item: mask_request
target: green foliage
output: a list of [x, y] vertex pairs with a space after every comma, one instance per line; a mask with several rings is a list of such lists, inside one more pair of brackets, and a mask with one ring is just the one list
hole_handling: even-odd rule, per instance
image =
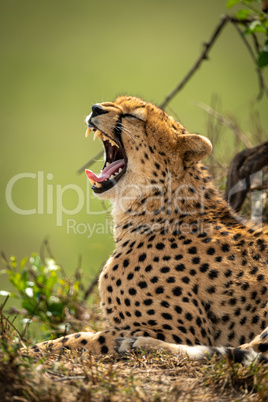
[[80, 273], [77, 271], [72, 280], [68, 279], [63, 270], [51, 257], [43, 261], [38, 254], [32, 254], [29, 260], [25, 258], [19, 263], [14, 256], [8, 260], [4, 259], [6, 268], [0, 272], [7, 274], [10, 282], [14, 288], [14, 292], [0, 291], [0, 295], [5, 296], [9, 295], [21, 301], [21, 310], [13, 312], [20, 313], [24, 316], [24, 323], [33, 321], [42, 323], [45, 330], [53, 329], [59, 332], [64, 331], [66, 316], [66, 312], [75, 319], [79, 319], [81, 314], [83, 303], [82, 287]]
[[[268, 65], [268, 40], [267, 40], [262, 50], [259, 55], [258, 64], [260, 68], [264, 68], [263, 67]], [[268, 27], [268, 24], [267, 25]]]
[[[248, 20], [244, 32], [245, 35], [254, 35], [254, 38], [257, 45], [256, 48], [258, 67], [261, 69], [268, 65], [268, 16], [262, 11], [255, 7], [256, 3], [261, 3], [261, 0], [228, 0], [226, 4], [226, 8], [231, 8], [238, 4], [243, 6], [243, 8], [238, 10], [236, 14], [236, 18], [244, 24], [246, 19]], [[257, 38], [257, 34], [264, 34], [265, 38], [264, 45], [259, 47], [258, 39]]]

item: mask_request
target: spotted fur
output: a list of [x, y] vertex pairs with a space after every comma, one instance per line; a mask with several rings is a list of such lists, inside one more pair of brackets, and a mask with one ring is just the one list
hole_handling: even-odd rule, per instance
[[110, 325], [107, 331], [96, 333], [78, 333], [33, 346], [34, 353], [41, 350], [56, 351], [62, 348], [85, 348], [95, 354], [121, 352], [133, 347], [141, 348], [150, 346], [157, 349], [161, 347], [192, 359], [201, 359], [214, 354], [226, 355], [240, 362], [250, 362], [268, 351], [267, 289], [268, 283], [267, 227], [259, 227], [238, 217], [229, 207], [213, 184], [207, 170], [199, 161], [210, 154], [212, 148], [209, 140], [196, 134], [189, 134], [183, 126], [157, 107], [138, 98], [121, 96], [112, 103], [103, 103], [99, 105], [103, 112], [89, 117], [88, 122], [107, 136], [123, 146], [127, 161], [125, 172], [109, 190], [95, 193], [101, 198], [110, 198], [113, 203], [115, 249], [102, 271], [99, 282], [102, 309]]

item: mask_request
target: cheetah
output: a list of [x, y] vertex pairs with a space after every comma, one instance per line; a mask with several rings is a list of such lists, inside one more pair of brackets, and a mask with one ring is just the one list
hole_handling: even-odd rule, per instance
[[88, 332], [76, 333], [51, 341], [40, 343], [32, 347], [33, 353], [42, 351], [57, 352], [63, 348], [72, 349], [86, 348], [93, 354], [121, 353], [132, 348], [162, 348], [178, 355], [195, 360], [203, 359], [214, 354], [232, 356], [236, 362], [249, 363], [255, 359], [266, 361], [265, 353], [268, 349], [267, 291], [268, 287], [268, 227], [259, 227], [237, 216], [214, 186], [206, 168], [200, 161], [210, 154], [212, 146], [208, 139], [200, 135], [190, 133], [179, 123], [158, 107], [136, 97], [120, 96], [113, 102], [106, 102], [93, 105], [91, 113], [86, 120], [88, 126], [86, 136], [93, 132], [94, 140], [98, 138], [102, 141], [105, 152], [104, 170], [98, 175], [87, 169], [86, 174], [91, 183], [93, 192], [101, 199], [111, 199], [113, 207], [115, 250], [102, 270], [99, 281], [102, 309], [109, 323], [109, 329], [99, 333]]

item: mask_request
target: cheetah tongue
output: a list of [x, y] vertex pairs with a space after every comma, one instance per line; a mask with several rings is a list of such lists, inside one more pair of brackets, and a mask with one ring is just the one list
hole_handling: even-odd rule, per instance
[[99, 175], [97, 175], [91, 171], [86, 169], [85, 171], [87, 176], [90, 181], [92, 181], [100, 183], [106, 180], [121, 168], [123, 168], [125, 164], [124, 158], [113, 162], [109, 165], [105, 167]]

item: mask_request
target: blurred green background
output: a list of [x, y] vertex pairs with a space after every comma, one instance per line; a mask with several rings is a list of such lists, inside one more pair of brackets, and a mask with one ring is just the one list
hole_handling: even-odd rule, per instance
[[[90, 191], [85, 175], [78, 175], [76, 171], [101, 149], [101, 143], [84, 137], [86, 126], [84, 121], [94, 103], [113, 100], [119, 94], [134, 94], [159, 104], [182, 78], [193, 64], [202, 49], [202, 43], [209, 39], [221, 15], [226, 12], [225, 0], [208, 0], [204, 2], [192, 2], [169, 0], [117, 0], [111, 1], [75, 0], [40, 1], [32, 0], [7, 0], [0, 3], [1, 79], [1, 193], [1, 231], [0, 248], [7, 256], [14, 255], [19, 259], [39, 250], [46, 235], [58, 261], [70, 275], [77, 266], [78, 257], [82, 255], [82, 267], [90, 279], [94, 277], [100, 266], [108, 257], [113, 247], [112, 236], [109, 232], [103, 207]], [[268, 103], [266, 98], [253, 106], [253, 102], [258, 92], [258, 81], [254, 66], [246, 49], [231, 24], [225, 29], [210, 53], [210, 61], [206, 62], [187, 85], [170, 104], [167, 111], [180, 119], [190, 131], [206, 135], [207, 115], [194, 102], [210, 103], [212, 95], [216, 94], [220, 97], [223, 111], [235, 114], [243, 127], [250, 131], [250, 119], [249, 112], [253, 107], [259, 112], [263, 126], [268, 128]], [[225, 147], [214, 144], [216, 152], [227, 153], [231, 157], [228, 145], [232, 135], [226, 130]], [[0, 276], [1, 289], [8, 288], [6, 277]], [[103, 165], [100, 160], [92, 168], [98, 172]]]

